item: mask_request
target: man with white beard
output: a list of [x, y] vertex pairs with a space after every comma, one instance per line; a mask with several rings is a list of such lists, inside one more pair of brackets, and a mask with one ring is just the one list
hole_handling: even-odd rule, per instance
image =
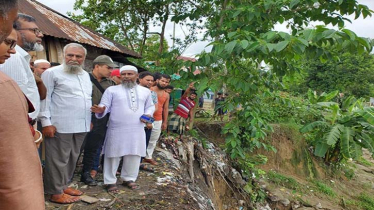
[[96, 113], [96, 118], [103, 118], [106, 114], [110, 113], [109, 123], [103, 148], [104, 158], [104, 183], [107, 187], [108, 192], [117, 193], [118, 189], [116, 185], [117, 180], [116, 173], [121, 159], [123, 156], [123, 164], [120, 176], [123, 182], [123, 185], [132, 189], [137, 189], [139, 185], [135, 184], [139, 171], [140, 159], [146, 155], [146, 138], [144, 130], [145, 116], [151, 117], [155, 109], [152, 99], [151, 91], [147, 88], [137, 85], [136, 80], [138, 76], [138, 71], [135, 66], [127, 65], [120, 68], [120, 72], [122, 85], [112, 86], [106, 89], [99, 105], [95, 105], [91, 108], [92, 112]]
[[31, 102], [36, 110], [29, 114], [30, 118], [35, 121], [38, 115], [40, 107], [40, 99], [45, 99], [46, 89], [39, 77], [36, 81], [32, 71], [30, 68], [30, 62], [31, 56], [27, 53], [30, 51], [43, 51], [43, 45], [41, 44], [43, 36], [43, 33], [39, 29], [34, 18], [26, 14], [18, 13], [18, 20], [14, 22], [14, 27], [17, 32], [17, 39], [16, 54], [12, 55], [4, 64], [0, 65], [0, 71], [4, 72], [7, 75], [15, 81], [22, 91]]
[[83, 192], [68, 187], [70, 179], [73, 175], [80, 150], [86, 135], [90, 131], [91, 115], [90, 109], [91, 105], [92, 85], [89, 75], [82, 67], [87, 53], [86, 49], [80, 44], [70, 43], [64, 47], [63, 51], [64, 59], [63, 64], [55, 67], [50, 68], [42, 74], [42, 79], [47, 88], [47, 98], [41, 102], [41, 108], [39, 116], [43, 127], [43, 134], [45, 137], [46, 155], [44, 181], [44, 188], [46, 194], [52, 195], [50, 201], [63, 204], [72, 203], [80, 200], [80, 196]]

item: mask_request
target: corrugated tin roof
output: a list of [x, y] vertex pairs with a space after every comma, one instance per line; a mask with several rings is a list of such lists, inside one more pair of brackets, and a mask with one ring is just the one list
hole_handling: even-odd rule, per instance
[[88, 28], [69, 18], [38, 2], [34, 0], [21, 0], [19, 3], [19, 11], [34, 17], [39, 27], [45, 35], [61, 38], [89, 45], [108, 50], [125, 54], [132, 57], [138, 58], [142, 57], [139, 54], [112, 40]]

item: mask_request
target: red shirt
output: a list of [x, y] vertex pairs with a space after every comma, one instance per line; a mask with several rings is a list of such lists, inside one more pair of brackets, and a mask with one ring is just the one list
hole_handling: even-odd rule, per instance
[[193, 101], [187, 99], [187, 97], [182, 97], [179, 104], [174, 113], [175, 113], [182, 117], [186, 119], [188, 118], [188, 113], [189, 115], [190, 110], [194, 108], [195, 104]]

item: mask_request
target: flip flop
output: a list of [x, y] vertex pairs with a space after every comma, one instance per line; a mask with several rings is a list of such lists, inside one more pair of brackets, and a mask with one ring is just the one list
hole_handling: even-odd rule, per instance
[[155, 172], [153, 168], [148, 165], [144, 164], [141, 164], [139, 168], [141, 170], [150, 172], [154, 173]]
[[63, 194], [58, 198], [56, 199], [52, 199], [53, 195], [52, 196], [50, 200], [49, 201], [54, 203], [63, 204], [69, 204], [77, 202], [81, 200], [80, 197], [75, 196], [71, 196], [67, 194]]
[[110, 193], [118, 193], [119, 192], [118, 188], [116, 184], [108, 184], [106, 187], [107, 192]]
[[136, 190], [140, 188], [138, 184], [137, 184], [133, 181], [129, 180], [131, 181], [125, 181], [121, 184], [124, 186], [130, 188], [128, 189]]

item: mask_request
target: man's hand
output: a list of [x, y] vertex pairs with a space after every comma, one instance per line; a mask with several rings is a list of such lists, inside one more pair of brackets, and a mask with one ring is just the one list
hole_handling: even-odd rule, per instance
[[34, 74], [34, 79], [35, 77], [36, 84], [38, 84], [42, 82], [42, 80], [39, 75], [38, 76], [35, 72]]
[[[140, 121], [143, 123], [147, 123], [147, 121], [141, 118], [140, 117]], [[144, 115], [150, 117], [151, 117], [151, 115], [147, 114]]]
[[186, 131], [189, 131], [190, 129], [188, 125], [186, 125], [185, 128]]
[[194, 83], [196, 82], [191, 82], [189, 85], [190, 90], [191, 89], [194, 89]]
[[46, 137], [54, 137], [54, 135], [56, 131], [56, 127], [52, 125], [50, 126], [43, 127], [42, 132], [42, 134]]
[[161, 128], [162, 130], [166, 130], [167, 128], [167, 123], [165, 122], [163, 122]]
[[152, 123], [146, 123], [146, 127], [149, 129], [152, 129], [153, 127]]
[[101, 107], [99, 107], [99, 106], [95, 104], [95, 106], [94, 104], [91, 108], [91, 110], [93, 113], [97, 113], [100, 114], [104, 112], [106, 107], [105, 106]]

